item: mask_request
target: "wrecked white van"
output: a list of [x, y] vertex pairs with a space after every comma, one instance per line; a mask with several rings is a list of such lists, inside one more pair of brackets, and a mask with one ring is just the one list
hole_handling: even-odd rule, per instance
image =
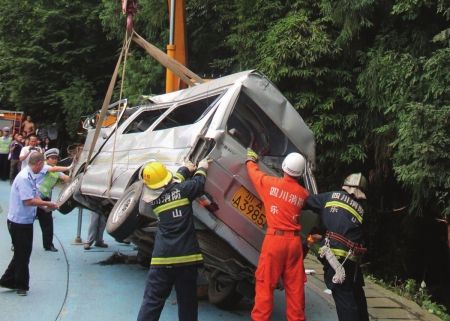
[[[248, 177], [245, 165], [246, 150], [249, 146], [259, 154], [261, 170], [274, 175], [282, 175], [281, 164], [284, 157], [291, 152], [300, 152], [307, 159], [307, 169], [300, 182], [312, 193], [316, 193], [316, 185], [312, 172], [315, 161], [315, 146], [313, 134], [298, 113], [276, 87], [263, 75], [256, 71], [245, 71], [204, 83], [184, 90], [152, 97], [143, 105], [131, 108], [127, 108], [115, 126], [103, 128], [95, 147], [92, 159], [87, 163], [87, 157], [94, 130], [89, 130], [84, 149], [78, 160], [73, 172], [73, 180], [61, 193], [58, 200], [62, 212], [67, 212], [80, 205], [108, 216], [107, 231], [118, 240], [129, 239], [139, 247], [141, 254], [150, 257], [157, 220], [147, 208], [151, 193], [139, 179], [141, 170], [146, 163], [152, 160], [163, 162], [173, 172], [187, 160], [196, 163], [207, 156], [211, 159], [205, 187], [206, 194], [193, 203], [198, 239], [205, 259], [204, 268], [209, 281], [209, 300], [223, 307], [234, 305], [244, 294], [252, 296], [254, 273], [263, 239], [266, 223], [264, 209]], [[304, 233], [312, 223], [304, 220]]]

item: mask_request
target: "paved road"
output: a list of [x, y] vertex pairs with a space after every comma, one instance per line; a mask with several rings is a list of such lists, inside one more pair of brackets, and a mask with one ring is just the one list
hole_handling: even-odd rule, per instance
[[[0, 288], [0, 321], [122, 321], [135, 320], [140, 306], [147, 270], [141, 266], [120, 264], [114, 265], [101, 265], [97, 263], [106, 259], [115, 252], [119, 251], [125, 254], [134, 254], [133, 246], [116, 243], [105, 233], [105, 241], [111, 246], [106, 249], [93, 249], [86, 252], [81, 245], [72, 245], [76, 235], [77, 223], [77, 210], [67, 215], [54, 212], [55, 234], [55, 245], [60, 251], [56, 253], [43, 251], [41, 234], [38, 223], [35, 224], [33, 250], [30, 266], [31, 281], [29, 295], [21, 298], [13, 291]], [[418, 308], [415, 304], [405, 300], [373, 284], [368, 284], [366, 290], [372, 320], [438, 320]], [[305, 267], [315, 269], [318, 273], [313, 276], [309, 276], [306, 291], [306, 313], [309, 321], [337, 321], [335, 309], [331, 296], [323, 292], [325, 288], [322, 279], [320, 264], [312, 256], [305, 259]], [[243, 300], [233, 311], [221, 310], [210, 304], [205, 299], [199, 302], [199, 320], [229, 321], [250, 320], [251, 302]], [[4, 271], [11, 257], [10, 238], [6, 228], [6, 214], [9, 196], [9, 184], [0, 181], [0, 274]], [[165, 305], [160, 321], [174, 321], [178, 320], [176, 299], [173, 292]], [[276, 321], [284, 320], [284, 293], [277, 291], [275, 298], [275, 308], [272, 319]], [[89, 220], [89, 212], [83, 213], [82, 237], [87, 235], [87, 227]]]

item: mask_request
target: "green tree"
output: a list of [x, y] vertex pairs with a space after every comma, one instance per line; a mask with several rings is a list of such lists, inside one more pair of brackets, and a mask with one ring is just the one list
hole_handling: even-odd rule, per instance
[[58, 122], [61, 130], [68, 129], [69, 134], [74, 135], [81, 116], [98, 108], [105, 90], [109, 75], [114, 66], [114, 61], [117, 46], [111, 42], [106, 41], [98, 17], [99, 12], [96, 4], [84, 1], [21, 1], [17, 3], [3, 0], [0, 3], [5, 13], [0, 18], [0, 76], [2, 101], [13, 108], [33, 115], [38, 124], [45, 122]]

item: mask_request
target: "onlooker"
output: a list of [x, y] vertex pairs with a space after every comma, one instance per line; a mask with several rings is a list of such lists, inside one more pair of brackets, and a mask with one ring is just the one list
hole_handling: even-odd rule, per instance
[[37, 152], [42, 153], [42, 149], [38, 145], [38, 139], [36, 135], [33, 134], [29, 136], [29, 140], [28, 145], [22, 148], [19, 158], [21, 162], [21, 167], [22, 169], [26, 167], [28, 165], [28, 161], [29, 157], [32, 153], [33, 152]]
[[17, 294], [22, 296], [26, 295], [29, 288], [29, 262], [32, 250], [33, 238], [33, 224], [36, 214], [36, 206], [43, 206], [52, 209], [58, 208], [57, 204], [49, 201], [44, 201], [38, 196], [37, 183], [37, 179], [44, 166], [44, 155], [41, 153], [33, 153], [30, 157], [28, 166], [21, 170], [14, 181], [11, 189], [9, 209], [7, 219], [8, 228], [14, 248], [14, 253], [8, 267], [3, 275], [0, 279], [0, 286], [11, 289], [17, 289]]
[[41, 146], [44, 152], [48, 151], [51, 147], [52, 148], [50, 139], [47, 137], [45, 137], [43, 143], [42, 142]]
[[31, 116], [28, 115], [22, 125], [22, 128], [24, 136], [26, 137], [32, 134], [35, 134], [35, 125], [33, 121], [32, 120]]
[[175, 182], [172, 175], [163, 164], [156, 162], [148, 163], [144, 169], [143, 175], [145, 184], [151, 189], [160, 190], [162, 194], [150, 203], [154, 212], [158, 217], [159, 221], [143, 299], [137, 321], [157, 321], [173, 286], [175, 286], [178, 304], [178, 319], [182, 321], [197, 321], [198, 316], [197, 285], [198, 265], [203, 264], [203, 257], [200, 250], [194, 226], [192, 201], [203, 192], [209, 162], [205, 159], [199, 162], [199, 167], [192, 177], [195, 167], [192, 163], [187, 164], [179, 169], [176, 175], [182, 182]]
[[8, 127], [4, 127], [3, 130], [3, 135], [0, 139], [0, 179], [2, 180], [6, 180], [9, 178], [10, 166], [9, 156], [10, 150], [9, 148], [12, 141], [12, 137], [10, 135], [10, 128]]
[[[53, 244], [53, 220], [52, 211], [44, 208], [38, 207], [37, 214], [42, 232], [43, 247], [47, 251], [56, 252], [58, 251]], [[70, 177], [60, 172], [51, 172], [47, 171], [37, 183], [41, 198], [46, 201], [50, 201], [53, 187], [60, 181], [69, 182]], [[44, 154], [47, 164], [52, 167], [56, 167], [59, 157], [59, 151], [56, 147], [45, 152]]]
[[20, 161], [19, 157], [22, 149], [23, 147], [24, 140], [22, 135], [21, 134], [17, 134], [14, 139], [10, 146], [10, 183], [12, 184], [14, 179], [20, 170]]
[[108, 246], [103, 239], [103, 235], [106, 225], [106, 219], [105, 215], [91, 211], [91, 215], [90, 224], [88, 230], [88, 238], [84, 245], [84, 250], [90, 250], [92, 245], [103, 248], [107, 248]]

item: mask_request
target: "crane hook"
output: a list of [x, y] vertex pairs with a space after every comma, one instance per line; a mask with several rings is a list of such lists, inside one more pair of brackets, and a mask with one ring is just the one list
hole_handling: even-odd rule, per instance
[[138, 7], [138, 0], [122, 0], [122, 11], [124, 15], [127, 15], [127, 20], [126, 29], [129, 34], [131, 34], [133, 30], [133, 18], [137, 11]]

